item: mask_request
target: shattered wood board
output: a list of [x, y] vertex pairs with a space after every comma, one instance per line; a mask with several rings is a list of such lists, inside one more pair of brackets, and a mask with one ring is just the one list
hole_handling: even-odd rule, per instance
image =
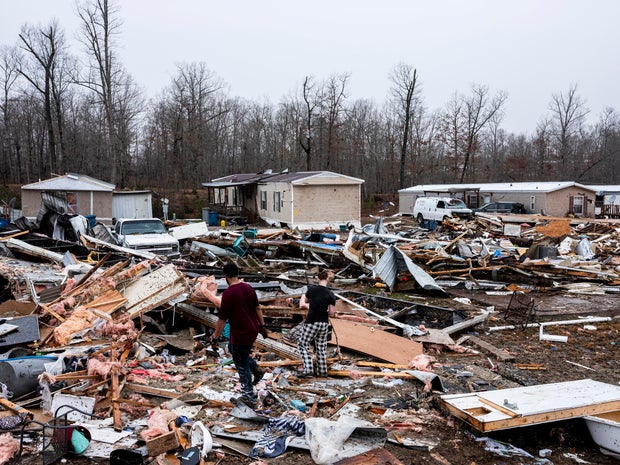
[[447, 345], [455, 345], [455, 341], [446, 333], [443, 330], [430, 328], [426, 328], [427, 334], [420, 336], [416, 336], [412, 337], [412, 340], [422, 343], [440, 344]]
[[334, 344], [338, 343], [342, 347], [372, 356], [378, 359], [401, 365], [406, 365], [410, 362], [412, 358], [423, 353], [423, 348], [422, 344], [418, 343], [397, 335], [381, 330], [374, 326], [333, 318], [330, 321], [334, 330], [334, 335], [330, 342]]
[[492, 431], [579, 417], [620, 409], [620, 386], [600, 382], [589, 379], [473, 393], [445, 395], [441, 397], [442, 404], [453, 415], [467, 422], [482, 432]]
[[187, 291], [187, 287], [184, 281], [180, 281], [150, 296], [133, 307], [128, 310], [129, 315], [133, 317], [146, 312], [168, 302]]
[[127, 300], [125, 307], [129, 309], [150, 298], [168, 288], [172, 287], [178, 281], [182, 280], [183, 277], [172, 263], [158, 269], [146, 275], [139, 278], [130, 284], [124, 289], [123, 294]]
[[92, 309], [96, 309], [102, 312], [109, 314], [125, 303], [126, 303], [127, 299], [119, 292], [115, 289], [112, 289], [105, 292], [94, 299], [86, 305], [87, 308]]

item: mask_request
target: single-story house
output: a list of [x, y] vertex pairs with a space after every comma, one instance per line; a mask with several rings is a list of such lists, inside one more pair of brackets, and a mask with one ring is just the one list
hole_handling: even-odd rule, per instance
[[259, 218], [272, 225], [284, 227], [310, 229], [337, 228], [341, 225], [361, 226], [361, 186], [364, 180], [328, 171], [288, 172], [275, 173], [267, 171], [255, 174], [237, 174], [216, 179], [202, 184], [209, 192], [208, 207], [213, 211], [217, 211], [220, 219], [240, 221], [247, 219], [253, 221]]
[[596, 190], [595, 211], [595, 216], [602, 218], [620, 218], [620, 185], [589, 185], [588, 187]]
[[404, 214], [412, 214], [415, 199], [420, 196], [449, 196], [461, 199], [471, 208], [476, 208], [493, 201], [512, 201], [522, 203], [529, 212], [563, 217], [571, 214], [577, 217], [584, 217], [595, 216], [594, 205], [596, 191], [594, 187], [572, 182], [513, 182], [511, 183], [486, 183], [452, 184], [419, 185], [399, 190], [399, 211]]
[[85, 175], [71, 173], [22, 186], [21, 190], [22, 196], [22, 215], [29, 218], [36, 218], [41, 208], [43, 199], [54, 204], [54, 210], [59, 213], [87, 215], [95, 215], [98, 220], [109, 222], [113, 216], [112, 205], [112, 197], [115, 185]]

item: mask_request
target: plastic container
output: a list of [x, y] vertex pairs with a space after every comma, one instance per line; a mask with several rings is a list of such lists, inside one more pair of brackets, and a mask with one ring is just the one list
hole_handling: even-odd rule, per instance
[[246, 238], [255, 239], [257, 236], [257, 230], [254, 228], [247, 228], [243, 230], [243, 236]]
[[208, 222], [209, 226], [217, 226], [218, 224], [218, 212], [214, 211], [209, 211], [208, 214]]
[[96, 215], [88, 214], [90, 215], [84, 215], [84, 216], [88, 222], [88, 226], [89, 228], [93, 228], [95, 226], [96, 220]]

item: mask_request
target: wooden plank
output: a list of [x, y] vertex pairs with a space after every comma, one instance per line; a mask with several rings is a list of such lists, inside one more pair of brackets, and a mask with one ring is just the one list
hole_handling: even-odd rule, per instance
[[182, 394], [173, 389], [167, 389], [157, 388], [143, 385], [128, 383], [125, 386], [135, 392], [151, 395], [173, 399], [178, 397]]
[[331, 342], [345, 348], [368, 355], [370, 355], [380, 360], [402, 365], [407, 365], [414, 357], [423, 353], [423, 348], [422, 344], [388, 332], [380, 330], [376, 326], [366, 325], [360, 323], [337, 319], [333, 318], [331, 322], [334, 332]]
[[156, 457], [164, 453], [179, 447], [179, 443], [177, 434], [174, 430], [164, 434], [156, 437], [150, 440], [146, 441], [147, 450], [150, 457]]
[[[484, 432], [573, 418], [616, 410], [620, 409], [620, 386], [613, 385], [588, 379], [580, 380], [475, 393], [446, 395], [441, 397], [442, 405], [453, 415], [464, 420], [480, 431]], [[502, 411], [495, 406], [502, 405]]]
[[479, 347], [490, 353], [495, 356], [500, 360], [505, 362], [514, 360], [514, 355], [509, 354], [494, 346], [488, 343], [473, 335], [469, 335], [467, 340], [470, 341]]

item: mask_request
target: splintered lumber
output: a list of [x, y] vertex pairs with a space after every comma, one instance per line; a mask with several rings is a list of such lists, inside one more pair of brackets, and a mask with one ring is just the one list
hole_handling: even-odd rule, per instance
[[482, 314], [474, 317], [455, 324], [442, 329], [443, 332], [449, 335], [453, 334], [462, 330], [476, 325], [486, 320], [490, 313], [491, 312], [483, 312]]
[[441, 396], [442, 405], [453, 415], [465, 421], [481, 432], [486, 432], [581, 417], [620, 409], [620, 386], [605, 383], [588, 379], [581, 380], [505, 389], [500, 390]]
[[409, 373], [403, 372], [388, 372], [372, 371], [350, 370], [329, 370], [327, 375], [334, 377], [350, 377], [354, 378], [359, 377], [378, 377], [385, 378], [408, 379], [417, 379]]
[[128, 383], [127, 382], [126, 387], [132, 391], [144, 394], [173, 399], [179, 397], [181, 394], [174, 389], [169, 389], [157, 388], [143, 385]]
[[187, 285], [183, 276], [176, 268], [173, 264], [168, 264], [150, 273], [135, 280], [126, 287], [123, 294], [127, 301], [124, 305], [131, 319], [135, 317], [173, 299], [187, 290]]
[[473, 335], [468, 335], [467, 340], [473, 343], [477, 346], [481, 348], [495, 356], [501, 361], [505, 362], [514, 360], [514, 355], [508, 353]]
[[333, 327], [332, 343], [336, 343], [341, 347], [372, 356], [378, 359], [401, 365], [407, 365], [414, 357], [423, 353], [423, 345], [400, 336], [378, 329], [378, 327], [345, 320], [331, 319], [331, 323]]

